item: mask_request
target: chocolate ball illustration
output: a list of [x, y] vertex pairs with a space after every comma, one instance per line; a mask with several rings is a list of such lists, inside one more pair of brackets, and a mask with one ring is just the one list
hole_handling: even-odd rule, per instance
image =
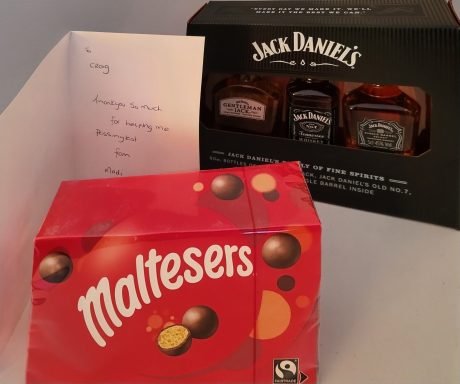
[[270, 192], [263, 193], [263, 197], [268, 201], [272, 202], [278, 200], [280, 196], [279, 192], [276, 190], [274, 190]]
[[170, 356], [178, 356], [183, 354], [188, 351], [192, 343], [192, 338], [191, 333], [189, 329], [182, 325], [172, 325], [162, 330], [159, 334], [157, 338], [157, 344], [160, 350], [164, 353]]
[[218, 325], [218, 316], [214, 310], [206, 306], [195, 306], [188, 309], [183, 316], [182, 320], [182, 324], [189, 329], [191, 333], [193, 338], [203, 339], [207, 338], [211, 336], [216, 332]]
[[54, 252], [47, 255], [41, 262], [39, 266], [39, 274], [42, 279], [50, 283], [60, 283], [65, 281], [70, 275], [72, 271], [73, 267], [72, 261], [69, 256], [63, 253]]
[[301, 254], [301, 247], [297, 238], [290, 234], [286, 233], [278, 233], [268, 238], [263, 245], [262, 250], [262, 258], [270, 267], [281, 269], [290, 267], [296, 263]]
[[283, 275], [278, 279], [277, 284], [278, 288], [283, 291], [291, 291], [295, 286], [295, 279], [291, 276], [287, 275]]
[[235, 175], [229, 174], [223, 174], [225, 175], [220, 175], [214, 178], [211, 184], [211, 190], [216, 197], [223, 200], [233, 200], [238, 198], [242, 194], [244, 189], [244, 185], [241, 179]]

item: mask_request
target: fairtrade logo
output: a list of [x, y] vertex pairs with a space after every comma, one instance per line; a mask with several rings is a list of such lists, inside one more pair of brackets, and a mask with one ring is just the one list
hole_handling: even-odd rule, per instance
[[274, 361], [273, 384], [279, 384], [298, 383], [298, 374], [299, 368], [298, 370], [299, 360], [297, 359], [275, 359]]

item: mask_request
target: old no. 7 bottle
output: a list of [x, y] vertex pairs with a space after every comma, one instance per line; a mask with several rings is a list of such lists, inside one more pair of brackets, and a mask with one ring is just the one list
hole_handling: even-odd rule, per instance
[[327, 144], [331, 143], [337, 127], [339, 96], [339, 91], [333, 84], [325, 80], [318, 80], [307, 78], [305, 79], [296, 79], [288, 85], [289, 121], [289, 135], [292, 139], [305, 142]]

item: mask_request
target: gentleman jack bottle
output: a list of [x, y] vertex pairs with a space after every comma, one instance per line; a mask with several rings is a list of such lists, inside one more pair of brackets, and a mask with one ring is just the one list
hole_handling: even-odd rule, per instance
[[350, 147], [391, 152], [406, 155], [414, 155], [416, 138], [418, 133], [421, 109], [419, 104], [395, 85], [363, 84], [344, 97], [343, 102], [344, 122], [346, 141], [346, 145]]
[[218, 129], [265, 135], [275, 135], [280, 116], [280, 109], [282, 104], [280, 100], [281, 94], [275, 85], [255, 75], [236, 75], [222, 81], [215, 86], [213, 94], [214, 126]]
[[296, 79], [287, 86], [289, 109], [289, 134], [290, 138], [304, 142], [330, 144], [337, 127], [339, 96], [339, 92], [336, 86], [326, 80], [316, 80], [308, 78], [306, 79]]

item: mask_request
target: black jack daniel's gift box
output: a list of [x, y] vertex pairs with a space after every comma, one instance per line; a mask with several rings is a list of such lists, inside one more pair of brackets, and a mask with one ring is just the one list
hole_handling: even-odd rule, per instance
[[450, 3], [440, 0], [328, 0], [320, 1], [209, 2], [190, 19], [187, 34], [206, 37], [201, 107], [200, 148], [202, 169], [300, 160], [313, 196], [316, 200], [459, 228], [460, 222], [460, 128], [458, 121], [460, 102], [460, 25]]

